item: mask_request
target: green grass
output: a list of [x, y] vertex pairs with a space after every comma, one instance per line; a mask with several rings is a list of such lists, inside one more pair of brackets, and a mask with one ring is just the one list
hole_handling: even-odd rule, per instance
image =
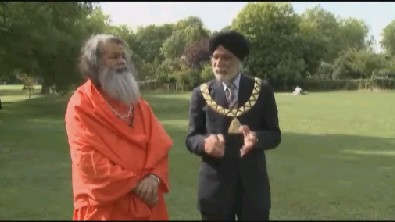
[[[268, 169], [271, 182], [272, 204], [271, 219], [276, 220], [297, 219], [316, 220], [325, 219], [374, 220], [395, 218], [395, 190], [392, 186], [395, 182], [395, 116], [395, 92], [340, 92], [312, 93], [307, 96], [294, 96], [283, 93], [276, 94], [281, 128], [283, 132], [282, 144], [277, 149], [267, 152]], [[35, 95], [29, 101], [21, 86], [0, 86], [0, 97], [3, 102], [3, 110], [0, 110], [0, 219], [70, 219], [73, 215], [70, 160], [64, 125], [64, 114], [68, 96], [43, 96]], [[200, 219], [196, 206], [197, 174], [199, 159], [188, 152], [184, 145], [184, 139], [187, 128], [187, 112], [189, 100], [189, 93], [150, 93], [145, 96], [173, 139], [175, 143], [170, 155], [171, 191], [167, 198], [171, 219]]]

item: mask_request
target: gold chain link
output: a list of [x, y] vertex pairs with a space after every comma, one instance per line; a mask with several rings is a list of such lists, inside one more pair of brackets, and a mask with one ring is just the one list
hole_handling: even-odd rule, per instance
[[204, 98], [206, 101], [207, 105], [217, 112], [226, 116], [233, 117], [237, 117], [249, 111], [255, 104], [259, 96], [262, 80], [256, 77], [253, 79], [255, 79], [254, 88], [250, 97], [248, 101], [242, 106], [238, 108], [230, 109], [224, 108], [224, 107], [217, 104], [210, 96], [207, 83], [201, 84], [200, 89]]

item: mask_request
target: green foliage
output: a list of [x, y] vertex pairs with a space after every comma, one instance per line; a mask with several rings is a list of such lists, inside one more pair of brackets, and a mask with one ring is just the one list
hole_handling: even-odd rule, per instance
[[374, 78], [373, 83], [372, 82], [374, 88], [385, 89], [389, 89], [394, 90], [395, 88], [395, 78], [391, 78], [389, 79], [375, 79]]
[[316, 79], [321, 79], [325, 80], [332, 79], [332, 75], [335, 69], [334, 65], [330, 63], [322, 62], [321, 62], [318, 68], [316, 73], [313, 77]]
[[243, 33], [247, 38], [251, 45], [250, 55], [245, 63], [248, 67], [251, 74], [274, 81], [285, 81], [297, 79], [305, 75], [303, 71], [305, 66], [302, 56], [300, 47], [302, 42], [299, 33], [299, 20], [290, 3], [277, 3], [261, 2], [259, 3], [249, 3], [241, 10], [232, 23], [232, 29]]
[[61, 88], [79, 80], [79, 76], [75, 69], [81, 43], [88, 34], [83, 31], [86, 30], [93, 31], [89, 25], [92, 18], [86, 18], [92, 10], [91, 4], [85, 3], [66, 2], [62, 3], [44, 3], [40, 4], [16, 2], [7, 4], [7, 10], [6, 17], [9, 28], [1, 40], [6, 43], [1, 48], [7, 52], [7, 56], [0, 57], [0, 64], [6, 64], [6, 73], [16, 68], [32, 76], [39, 77], [43, 80], [42, 92], [45, 93], [49, 92], [49, 87], [54, 84]]
[[[199, 17], [190, 16], [180, 20], [174, 24], [152, 25], [140, 27], [134, 32], [125, 25], [115, 26], [111, 24], [110, 17], [103, 12], [97, 3], [66, 2], [56, 3], [48, 2], [37, 4], [25, 2], [12, 2], [0, 4], [0, 75], [0, 79], [13, 82], [18, 81], [14, 74], [15, 70], [26, 74], [42, 83], [41, 93], [48, 93], [50, 88], [61, 94], [67, 93], [82, 81], [77, 67], [80, 50], [84, 41], [93, 34], [104, 33], [111, 33], [126, 40], [132, 53], [132, 60], [138, 73], [138, 80], [154, 82], [156, 87], [173, 80], [177, 82], [177, 89], [187, 90], [213, 77], [208, 59], [207, 40], [210, 34], [216, 34], [218, 30], [211, 32], [207, 30]], [[395, 72], [394, 46], [395, 21], [391, 22], [383, 31], [382, 45], [385, 49], [385, 54], [372, 52], [374, 40], [369, 34], [369, 28], [364, 21], [356, 18], [340, 18], [318, 6], [308, 9], [300, 15], [296, 14], [290, 3], [258, 2], [251, 2], [244, 7], [229, 25], [225, 26], [222, 30], [235, 30], [245, 34], [251, 45], [251, 53], [243, 62], [244, 69], [251, 75], [266, 79], [277, 89], [288, 89], [297, 83], [306, 79], [320, 80], [343, 79], [385, 79]], [[371, 85], [379, 87], [388, 83]]]
[[341, 20], [339, 26], [339, 37], [341, 41], [337, 43], [339, 44], [345, 48], [347, 48], [366, 49], [368, 45], [368, 37], [369, 29], [367, 25], [363, 20], [353, 18], [349, 18], [347, 19]]
[[162, 48], [160, 49], [162, 54], [165, 58], [170, 58], [172, 59], [181, 57], [183, 53], [185, 46], [191, 43], [199, 40], [203, 38], [208, 37], [209, 33], [203, 26], [203, 24], [198, 17], [191, 16], [181, 21], [176, 24], [174, 29], [171, 35], [163, 44]]
[[173, 24], [164, 24], [166, 25], [158, 26], [154, 25], [150, 25], [146, 27], [139, 27], [135, 35], [129, 40], [129, 44], [132, 49], [140, 58], [149, 63], [153, 63], [157, 58], [162, 61], [166, 58], [161, 55], [160, 49], [166, 40], [171, 36], [173, 32], [174, 26]]
[[300, 27], [300, 31], [303, 41], [302, 47], [303, 53], [303, 57], [307, 65], [306, 67], [308, 72], [314, 75], [320, 67], [321, 62], [333, 63], [334, 61], [342, 51], [346, 51], [353, 48], [360, 50], [365, 49], [373, 43], [367, 37], [368, 32], [369, 30], [367, 25], [363, 21], [353, 18], [341, 19], [335, 17], [333, 13], [328, 12], [319, 6], [317, 6], [311, 9], [307, 9], [301, 16]]
[[386, 26], [383, 31], [383, 37], [381, 43], [382, 47], [386, 50], [386, 52], [393, 56], [395, 56], [395, 20], [392, 20], [391, 23]]
[[172, 77], [173, 74], [183, 69], [184, 65], [181, 59], [167, 59], [162, 62], [158, 69], [158, 74], [161, 76], [167, 76]]
[[204, 64], [202, 68], [201, 75], [201, 80], [202, 82], [206, 82], [214, 78], [214, 74], [213, 73], [211, 64], [208, 62]]
[[334, 63], [334, 67], [335, 71], [332, 76], [333, 79], [346, 79], [365, 78], [369, 78], [383, 68], [387, 64], [383, 55], [375, 54], [365, 50], [361, 50], [351, 49], [351, 50], [344, 52], [336, 59]]

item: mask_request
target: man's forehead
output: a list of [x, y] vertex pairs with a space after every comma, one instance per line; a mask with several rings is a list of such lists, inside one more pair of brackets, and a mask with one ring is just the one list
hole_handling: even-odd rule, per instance
[[125, 51], [125, 48], [123, 44], [117, 42], [111, 41], [106, 41], [108, 42], [103, 42], [103, 43], [99, 45], [99, 49], [100, 48], [102, 52], [106, 53], [123, 52]]

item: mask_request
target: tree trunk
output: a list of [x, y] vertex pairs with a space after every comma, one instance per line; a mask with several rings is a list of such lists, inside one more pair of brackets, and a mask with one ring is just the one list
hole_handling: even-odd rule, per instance
[[42, 82], [41, 92], [39, 92], [43, 95], [48, 95], [49, 93], [50, 84], [49, 84], [47, 80], [44, 79], [43, 84]]

